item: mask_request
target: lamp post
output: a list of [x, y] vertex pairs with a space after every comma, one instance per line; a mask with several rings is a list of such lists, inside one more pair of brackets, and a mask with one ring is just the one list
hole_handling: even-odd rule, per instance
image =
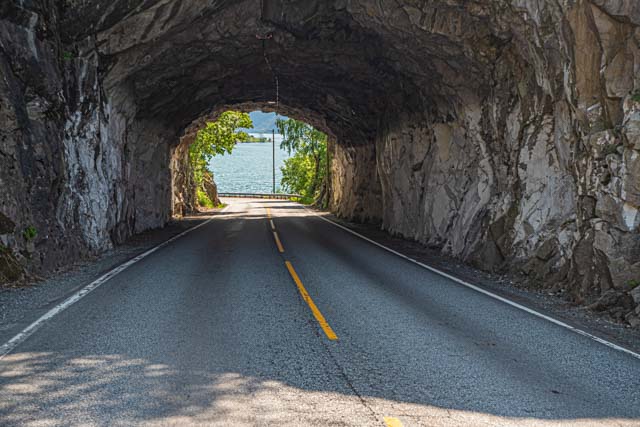
[[276, 130], [272, 129], [272, 180], [273, 178], [272, 194], [276, 194], [275, 165], [275, 131]]

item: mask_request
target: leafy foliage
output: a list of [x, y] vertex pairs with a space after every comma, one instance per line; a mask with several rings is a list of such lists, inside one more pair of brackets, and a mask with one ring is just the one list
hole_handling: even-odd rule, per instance
[[314, 169], [313, 159], [309, 156], [304, 155], [300, 153], [296, 153], [290, 158], [285, 160], [285, 164], [281, 169], [283, 174], [281, 183], [286, 192], [303, 195], [303, 203], [312, 203], [314, 194], [313, 189], [314, 173]]
[[634, 289], [639, 286], [640, 286], [640, 280], [635, 280], [629, 280], [627, 283], [627, 287], [630, 289]]
[[276, 123], [279, 133], [283, 135], [283, 140], [280, 147], [287, 150], [289, 154], [294, 153], [292, 157], [286, 160], [283, 167], [281, 168], [283, 175], [281, 183], [286, 191], [302, 195], [302, 203], [311, 203], [318, 196], [322, 182], [326, 179], [327, 143], [327, 135], [319, 131], [307, 124], [293, 119], [278, 119]]
[[213, 208], [215, 207], [214, 203], [205, 192], [200, 188], [199, 187], [196, 191], [197, 201], [199, 206], [207, 208]]
[[326, 150], [327, 135], [317, 130], [306, 123], [289, 118], [285, 120], [281, 119], [276, 120], [276, 125], [279, 132], [284, 137], [280, 147], [287, 150], [291, 154], [292, 151], [314, 156], [318, 155], [323, 149]]
[[33, 226], [29, 226], [23, 230], [23, 237], [24, 237], [26, 241], [30, 241], [34, 239], [37, 235], [37, 231], [35, 227]]
[[221, 114], [217, 120], [213, 122], [208, 122], [204, 128], [198, 131], [196, 139], [189, 149], [190, 161], [194, 175], [195, 182], [199, 188], [202, 183], [205, 174], [209, 172], [208, 164], [213, 156], [228, 153], [230, 154], [238, 141], [242, 141], [248, 139], [248, 134], [237, 129], [244, 128], [251, 128], [253, 124], [248, 114], [234, 111], [228, 111]]

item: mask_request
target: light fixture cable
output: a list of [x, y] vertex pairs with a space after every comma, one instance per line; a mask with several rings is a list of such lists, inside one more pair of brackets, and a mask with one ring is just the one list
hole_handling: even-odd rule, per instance
[[[262, 34], [256, 34], [256, 38], [262, 41], [262, 45], [263, 55], [265, 62], [273, 78], [276, 98], [275, 100], [276, 108], [276, 115], [278, 115], [279, 107], [279, 77], [272, 65], [272, 64], [267, 53], [266, 45], [266, 41], [273, 39], [273, 32], [267, 32]], [[263, 23], [265, 22], [264, 15], [264, 0], [260, 0], [260, 22]]]

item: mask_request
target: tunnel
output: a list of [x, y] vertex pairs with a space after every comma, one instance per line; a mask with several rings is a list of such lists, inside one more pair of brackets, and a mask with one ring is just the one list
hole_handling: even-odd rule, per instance
[[[522, 272], [536, 286], [569, 292], [576, 301], [590, 300], [611, 289], [621, 289], [640, 274], [640, 29], [640, 8], [632, 1], [582, 0], [564, 3], [516, 0], [335, 0], [329, 1], [275, 0], [173, 0], [63, 1], [28, 0], [0, 5], [0, 72], [0, 115], [2, 146], [0, 153], [0, 233], [6, 244], [27, 252], [34, 270], [54, 269], [68, 258], [104, 251], [134, 234], [165, 225], [172, 216], [187, 214], [195, 207], [187, 157], [189, 144], [206, 121], [229, 109], [274, 111], [306, 122], [330, 135], [330, 211], [343, 218], [376, 224], [389, 233], [411, 239], [486, 270]], [[20, 232], [32, 223], [40, 232], [34, 247], [26, 247]]]

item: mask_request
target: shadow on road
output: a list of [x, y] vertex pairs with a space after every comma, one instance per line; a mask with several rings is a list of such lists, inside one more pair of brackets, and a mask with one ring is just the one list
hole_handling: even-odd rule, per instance
[[[0, 425], [217, 424], [253, 425], [360, 425], [381, 422], [379, 408], [395, 408], [409, 425], [508, 425], [512, 426], [601, 425], [637, 426], [638, 392], [616, 396], [615, 384], [626, 381], [627, 375], [599, 379], [594, 376], [616, 370], [614, 366], [582, 365], [575, 356], [524, 345], [536, 333], [522, 330], [516, 322], [497, 331], [492, 322], [495, 312], [474, 312], [450, 301], [470, 298], [467, 290], [456, 288], [452, 295], [439, 297], [443, 284], [426, 285], [418, 278], [410, 281], [393, 273], [404, 261], [395, 258], [385, 265], [373, 263], [364, 246], [353, 249], [341, 233], [319, 224], [309, 228], [306, 210], [278, 201], [277, 223], [286, 237], [297, 236], [299, 251], [321, 248], [323, 266], [344, 264], [361, 279], [346, 283], [336, 279], [326, 285], [327, 292], [339, 288], [342, 298], [326, 310], [331, 321], [335, 319], [345, 339], [336, 343], [326, 343], [291, 284], [275, 290], [273, 301], [265, 294], [272, 285], [256, 282], [263, 272], [258, 261], [245, 268], [254, 282], [213, 284], [200, 277], [197, 292], [185, 296], [174, 290], [183, 301], [200, 301], [200, 308], [221, 324], [207, 327], [189, 321], [190, 312], [166, 312], [185, 323], [119, 326], [104, 330], [103, 348], [87, 353], [70, 348], [53, 351], [17, 351], [0, 362]], [[238, 220], [244, 224], [246, 238], [271, 238], [265, 215], [242, 211], [219, 213], [217, 219], [230, 224], [230, 232], [238, 233]], [[109, 334], [123, 341], [140, 339], [131, 330], [137, 327], [170, 330], [173, 342], [164, 342], [151, 333], [150, 342], [131, 352], [110, 348]], [[302, 319], [307, 329], [294, 325], [287, 335], [281, 333], [287, 313]], [[561, 416], [556, 408], [565, 404], [585, 408], [579, 416]], [[360, 336], [358, 323], [369, 316], [376, 332]], [[310, 290], [322, 308], [327, 297], [309, 280]], [[218, 263], [234, 263], [233, 251], [220, 252]], [[371, 311], [384, 298], [390, 313]], [[564, 384], [563, 391], [547, 387], [554, 379]], [[354, 320], [347, 333], [347, 321], [340, 322], [346, 311]], [[489, 376], [490, 371], [510, 380], [503, 388], [500, 378]], [[263, 312], [256, 308], [259, 301], [270, 307]], [[611, 406], [602, 406], [602, 399], [617, 401]], [[154, 351], [144, 354], [145, 345], [153, 346]], [[67, 333], [83, 336], [82, 328]], [[597, 389], [588, 389], [588, 383], [599, 383]], [[206, 342], [206, 349], [196, 346], [198, 342]], [[198, 238], [195, 232], [184, 240]], [[246, 323], [236, 321], [245, 315]], [[166, 310], [181, 310], [167, 305]]]

